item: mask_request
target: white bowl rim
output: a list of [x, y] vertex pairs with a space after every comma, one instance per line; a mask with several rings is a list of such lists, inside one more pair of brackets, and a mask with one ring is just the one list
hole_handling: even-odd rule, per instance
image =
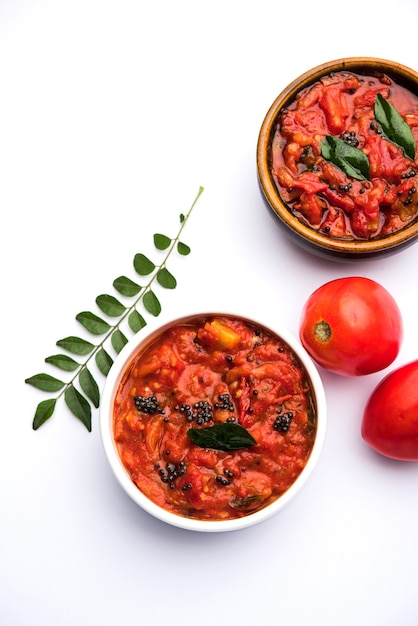
[[[288, 330], [275, 329], [274, 326], [240, 313], [229, 312], [202, 312], [198, 312], [175, 317], [160, 325], [152, 327], [146, 332], [141, 331], [126, 344], [115, 359], [107, 377], [102, 394], [99, 416], [100, 433], [105, 455], [118, 482], [127, 495], [144, 510], [159, 520], [183, 529], [204, 532], [223, 532], [244, 529], [267, 519], [281, 510], [298, 494], [307, 481], [318, 461], [324, 444], [327, 417], [326, 412], [326, 399], [323, 384], [316, 366], [304, 348]], [[286, 492], [269, 505], [249, 515], [236, 519], [216, 521], [198, 520], [181, 516], [168, 511], [157, 505], [144, 495], [138, 487], [133, 483], [120, 459], [113, 436], [113, 405], [116, 391], [127, 366], [142, 347], [148, 344], [168, 328], [195, 318], [221, 316], [237, 318], [265, 328], [281, 338], [295, 354], [302, 364], [310, 380], [316, 406], [317, 428], [314, 444], [306, 465], [300, 475]]]

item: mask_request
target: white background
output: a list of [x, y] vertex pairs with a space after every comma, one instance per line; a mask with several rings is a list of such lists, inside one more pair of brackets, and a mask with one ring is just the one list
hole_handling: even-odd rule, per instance
[[[255, 158], [258, 132], [270, 104], [289, 82], [313, 66], [336, 58], [366, 55], [391, 59], [418, 69], [416, 0], [331, 2], [221, 1], [0, 0], [0, 90], [1, 332], [2, 389], [0, 444], [0, 622], [6, 626], [67, 626], [257, 624], [344, 626], [415, 626], [418, 622], [417, 568], [418, 552], [418, 464], [393, 462], [375, 454], [360, 438], [363, 404], [385, 372], [418, 357], [416, 298], [417, 245], [388, 259], [341, 265], [305, 254], [284, 236], [263, 204], [257, 182]], [[279, 515], [246, 531], [211, 535], [171, 528], [142, 512], [119, 488], [106, 463], [99, 434], [97, 411], [93, 411], [93, 430], [90, 435], [60, 400], [53, 418], [35, 433], [31, 423], [37, 403], [48, 396], [24, 383], [25, 378], [43, 371], [60, 376], [44, 363], [44, 358], [57, 352], [56, 340], [83, 331], [74, 318], [79, 311], [95, 309], [95, 296], [112, 291], [112, 280], [121, 274], [132, 275], [132, 260], [137, 251], [155, 255], [152, 234], [176, 235], [179, 214], [187, 212], [201, 184], [205, 189], [181, 237], [193, 249], [190, 257], [174, 257], [168, 267], [179, 281], [176, 291], [159, 291], [162, 307], [161, 322], [191, 310], [228, 309], [273, 320], [297, 336], [300, 311], [310, 292], [329, 279], [357, 274], [378, 280], [394, 295], [404, 315], [405, 341], [396, 362], [383, 373], [350, 380], [321, 372], [329, 407], [327, 436], [320, 462], [300, 496]]]

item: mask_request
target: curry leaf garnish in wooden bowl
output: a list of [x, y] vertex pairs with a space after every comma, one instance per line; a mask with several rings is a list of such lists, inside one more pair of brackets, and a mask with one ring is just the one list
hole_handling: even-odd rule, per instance
[[348, 145], [346, 142], [338, 137], [327, 135], [321, 143], [321, 153], [323, 157], [344, 171], [347, 176], [360, 180], [365, 180], [369, 178], [369, 164], [368, 159], [365, 153], [353, 146]]
[[379, 93], [377, 93], [374, 111], [376, 120], [380, 125], [387, 139], [403, 149], [405, 154], [409, 159], [413, 160], [415, 155], [416, 147], [416, 143], [410, 127], [401, 116], [393, 105]]
[[[369, 180], [369, 160], [365, 152], [350, 144], [350, 135], [347, 141], [336, 136], [328, 135], [321, 141], [321, 153], [324, 158], [338, 167], [348, 176], [360, 180]], [[410, 127], [401, 116], [393, 105], [378, 92], [374, 108], [374, 116], [386, 139], [402, 149], [406, 157], [413, 160], [416, 152], [416, 143]]]
[[59, 353], [46, 357], [45, 362], [64, 372], [71, 373], [72, 377], [66, 381], [46, 373], [40, 373], [27, 378], [25, 382], [42, 391], [58, 395], [40, 402], [36, 409], [33, 421], [33, 429], [37, 430], [53, 415], [58, 400], [62, 397], [73, 415], [81, 421], [89, 432], [92, 427], [92, 406], [97, 409], [100, 405], [100, 391], [90, 367], [94, 362], [102, 375], [107, 376], [113, 364], [112, 352], [117, 355], [129, 341], [122, 329], [122, 323], [126, 323], [129, 330], [136, 335], [148, 323], [137, 308], [141, 302], [146, 312], [156, 318], [163, 309], [152, 285], [157, 283], [164, 288], [172, 290], [178, 285], [176, 279], [167, 267], [168, 260], [174, 251], [183, 256], [187, 256], [191, 251], [190, 247], [179, 239], [194, 207], [203, 191], [201, 186], [187, 214], [180, 214], [180, 226], [176, 236], [172, 238], [160, 233], [154, 234], [153, 242], [157, 251], [167, 251], [161, 262], [157, 264], [141, 253], [136, 254], [133, 260], [134, 270], [139, 277], [147, 277], [147, 284], [142, 284], [126, 276], [120, 276], [113, 281], [113, 287], [118, 294], [132, 300], [126, 306], [116, 295], [102, 294], [96, 298], [96, 305], [107, 319], [90, 311], [83, 311], [76, 315], [76, 319], [91, 336], [90, 340], [76, 336], [69, 336], [57, 341], [56, 345], [69, 354]]

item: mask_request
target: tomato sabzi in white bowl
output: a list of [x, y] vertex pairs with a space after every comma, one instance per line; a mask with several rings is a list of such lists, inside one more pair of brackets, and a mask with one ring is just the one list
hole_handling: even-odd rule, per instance
[[326, 63], [306, 73], [286, 88], [272, 105], [262, 125], [258, 142], [257, 161], [260, 184], [267, 202], [292, 238], [305, 248], [322, 256], [353, 260], [379, 256], [397, 251], [411, 244], [418, 235], [418, 73], [392, 61], [360, 57]]
[[126, 346], [111, 369], [105, 388], [101, 414], [101, 430], [106, 453], [115, 474], [122, 486], [135, 502], [159, 519], [182, 528], [201, 531], [220, 531], [241, 529], [261, 521], [283, 508], [300, 490], [318, 460], [325, 432], [325, 398], [321, 380], [313, 363], [300, 344], [289, 335], [276, 332], [257, 322], [232, 314], [199, 314], [176, 320], [156, 330], [133, 347]]

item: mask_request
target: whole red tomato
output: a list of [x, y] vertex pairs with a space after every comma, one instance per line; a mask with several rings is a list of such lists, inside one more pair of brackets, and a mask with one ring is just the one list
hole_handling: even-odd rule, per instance
[[386, 376], [377, 386], [370, 397], [364, 411], [361, 431], [363, 439], [374, 449], [381, 454], [394, 459], [408, 461], [418, 460], [418, 359], [395, 370]]
[[351, 277], [333, 280], [319, 287], [308, 299], [303, 308], [300, 325], [300, 341], [313, 359], [324, 368], [340, 375], [351, 376], [367, 375], [382, 370], [392, 363], [397, 356], [403, 339], [403, 325], [399, 308], [394, 299], [385, 288], [373, 280], [362, 277]]

